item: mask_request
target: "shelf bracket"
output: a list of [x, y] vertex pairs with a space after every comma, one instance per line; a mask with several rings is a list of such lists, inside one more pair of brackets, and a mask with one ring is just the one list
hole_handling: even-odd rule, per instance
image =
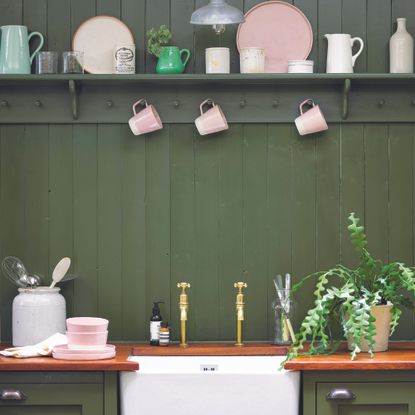
[[346, 79], [344, 80], [343, 91], [343, 96], [342, 115], [342, 119], [345, 120], [348, 118], [349, 112], [349, 98], [351, 87], [351, 81], [350, 79]]
[[71, 108], [73, 119], [76, 120], [78, 119], [78, 90], [76, 82], [77, 81], [71, 80], [68, 81], [68, 86], [71, 103]]

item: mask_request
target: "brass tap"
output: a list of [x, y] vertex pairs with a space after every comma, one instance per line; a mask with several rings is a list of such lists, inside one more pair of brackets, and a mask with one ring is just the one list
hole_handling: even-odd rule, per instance
[[234, 287], [238, 289], [238, 291], [236, 297], [236, 305], [237, 327], [237, 339], [235, 345], [238, 346], [243, 346], [242, 335], [242, 323], [244, 320], [244, 296], [243, 291], [242, 293], [243, 288], [247, 288], [247, 284], [243, 282], [236, 282], [238, 283], [234, 283]]
[[180, 346], [184, 347], [188, 347], [186, 340], [186, 324], [188, 312], [188, 305], [189, 307], [188, 299], [188, 295], [186, 292], [186, 288], [190, 288], [190, 284], [186, 282], [182, 282], [177, 284], [177, 287], [182, 289], [180, 296], [179, 304], [180, 310], [181, 332], [181, 339]]

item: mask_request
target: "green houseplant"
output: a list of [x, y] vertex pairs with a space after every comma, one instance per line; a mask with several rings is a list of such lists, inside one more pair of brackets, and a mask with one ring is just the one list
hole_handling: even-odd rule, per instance
[[[156, 72], [160, 74], [179, 74], [184, 72], [187, 63], [190, 57], [190, 51], [187, 49], [180, 49], [175, 46], [166, 46], [171, 39], [172, 35], [170, 31], [165, 25], [161, 25], [159, 29], [151, 28], [147, 33], [147, 52], [158, 58], [156, 68]], [[186, 55], [185, 61], [182, 61], [182, 54]]]
[[[287, 356], [287, 361], [300, 355], [329, 353], [336, 349], [330, 335], [330, 328], [333, 322], [340, 320], [344, 336], [348, 339], [348, 343], [352, 360], [361, 351], [366, 349], [372, 357], [376, 348], [376, 342], [377, 332], [383, 329], [377, 326], [379, 317], [377, 310], [383, 306], [387, 311], [386, 320], [386, 340], [393, 333], [397, 326], [401, 313], [401, 308], [406, 307], [414, 311], [414, 305], [410, 297], [415, 293], [415, 278], [414, 269], [399, 262], [384, 264], [379, 260], [374, 259], [366, 248], [368, 242], [364, 231], [364, 227], [359, 225], [359, 219], [352, 212], [349, 217], [350, 224], [348, 228], [352, 244], [359, 256], [359, 263], [357, 267], [352, 269], [342, 265], [338, 265], [331, 269], [306, 276], [297, 284], [293, 287], [293, 291], [299, 289], [304, 282], [312, 277], [317, 278], [314, 307], [309, 310], [303, 321]], [[328, 284], [333, 280], [337, 281], [336, 287]], [[308, 341], [308, 348], [304, 347]]]

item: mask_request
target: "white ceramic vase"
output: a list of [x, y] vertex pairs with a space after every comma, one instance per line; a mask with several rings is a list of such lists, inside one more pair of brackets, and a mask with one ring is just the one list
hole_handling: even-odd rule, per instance
[[390, 73], [413, 73], [414, 65], [414, 52], [413, 54], [414, 44], [413, 37], [408, 32], [406, 28], [406, 18], [397, 18], [397, 30], [392, 36], [389, 43], [390, 49]]

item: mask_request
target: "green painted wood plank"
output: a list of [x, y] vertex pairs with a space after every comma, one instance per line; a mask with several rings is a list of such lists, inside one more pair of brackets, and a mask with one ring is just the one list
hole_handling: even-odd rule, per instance
[[136, 51], [136, 73], [144, 73], [146, 40], [145, 21], [145, 0], [121, 0], [121, 18], [123, 22], [125, 22], [133, 33], [135, 39]]
[[196, 323], [195, 331], [193, 338], [199, 340], [219, 339], [219, 326], [221, 317], [219, 313], [219, 271], [218, 267], [219, 247], [219, 184], [220, 151], [221, 141], [217, 136], [199, 136], [196, 131], [195, 150], [195, 158], [196, 164], [195, 173], [196, 177], [195, 196], [196, 247], [197, 285], [193, 287], [191, 300], [197, 307], [195, 319]]
[[[413, 213], [413, 173], [413, 162], [412, 158], [413, 152], [413, 127], [409, 124], [389, 126], [389, 257], [391, 261], [401, 261], [412, 266], [413, 255], [413, 237], [412, 233], [413, 227], [412, 219]], [[409, 334], [414, 339], [414, 317], [412, 312], [405, 310], [400, 320], [400, 323], [395, 337], [400, 339], [407, 338]]]
[[[47, 19], [48, 41], [48, 49], [52, 51], [57, 51], [60, 59], [59, 71], [61, 71], [62, 65], [61, 67], [62, 52], [64, 51], [71, 50], [71, 24], [70, 17], [72, 12], [71, 8], [77, 0], [71, 0], [71, 2], [64, 0], [55, 0], [51, 1], [48, 1], [47, 10]], [[78, 3], [86, 4], [86, 0]]]
[[[146, 0], [146, 32], [153, 27], [157, 29], [162, 25], [166, 25], [168, 28], [171, 24], [170, 19], [170, 2], [163, 0]], [[157, 61], [157, 59], [153, 56], [146, 52], [145, 61], [145, 73], [155, 73], [155, 69]]]
[[[291, 133], [293, 161], [292, 180], [293, 191], [292, 196], [292, 214], [294, 219], [292, 223], [292, 270], [294, 283], [310, 273], [316, 271], [316, 141], [315, 137], [307, 136], [301, 137], [292, 126]], [[313, 303], [313, 298], [309, 295], [305, 298], [304, 293], [308, 293], [313, 292], [314, 281], [310, 281], [302, 286], [302, 292], [297, 295], [298, 303], [295, 322], [298, 324], [304, 317], [306, 312]]]
[[364, 127], [364, 144], [365, 166], [365, 210], [364, 221], [369, 243], [368, 248], [374, 257], [378, 258], [384, 261], [388, 261], [388, 242], [389, 238], [388, 225], [388, 195], [389, 191], [388, 168], [389, 159], [388, 150], [388, 128], [387, 124], [366, 124]]
[[[244, 176], [243, 165], [243, 144], [244, 134], [242, 125], [232, 125], [228, 131], [218, 134], [214, 139], [220, 141], [219, 168], [219, 197], [218, 262], [219, 287], [218, 294], [220, 320], [219, 321], [219, 339], [235, 341], [236, 337], [236, 323], [235, 300], [236, 291], [233, 284], [239, 281], [246, 281], [249, 277], [243, 266], [243, 211], [245, 204], [243, 193], [243, 180]], [[247, 305], [251, 311], [254, 307], [251, 302], [247, 301]], [[243, 323], [247, 326], [248, 319]], [[249, 313], [247, 308], [245, 312]]]
[[[318, 48], [319, 44], [318, 31], [318, 0], [294, 0], [293, 4], [301, 10], [306, 16], [310, 22], [313, 32], [313, 46], [310, 54], [307, 59], [314, 60], [314, 72], [319, 72], [320, 68], [318, 66]], [[325, 41], [321, 40], [323, 42]]]
[[[1, 145], [0, 174], [1, 181], [0, 190], [0, 215], [1, 231], [0, 235], [1, 245], [1, 256], [2, 260], [6, 256], [16, 256], [23, 259], [24, 252], [23, 241], [27, 237], [24, 226], [25, 183], [24, 132], [24, 127], [20, 126], [2, 126], [0, 132]], [[2, 341], [6, 341], [11, 340], [11, 321], [12, 299], [17, 294], [16, 287], [2, 275], [0, 279], [0, 295], [1, 337]]]
[[121, 11], [121, 0], [96, 0], [96, 3], [97, 15], [107, 15], [111, 16], [120, 17]]
[[367, 0], [367, 55], [367, 72], [384, 73], [389, 72], [389, 39], [391, 35], [391, 6], [392, 2], [389, 0]]
[[122, 163], [120, 133], [120, 125], [99, 125], [98, 130], [98, 147], [97, 151], [98, 161], [98, 267], [98, 311], [101, 316], [110, 319], [109, 336], [114, 340], [122, 338], [123, 317], [122, 310], [123, 299], [122, 294], [122, 234], [122, 218], [121, 197]]
[[258, 4], [262, 2], [261, 0], [244, 0], [244, 13], [245, 13], [251, 9], [253, 7]]
[[48, 244], [49, 232], [49, 206], [48, 147], [49, 132], [47, 125], [26, 125], [25, 130], [24, 156], [25, 162], [24, 175], [25, 185], [25, 210], [24, 214], [25, 226], [25, 237], [22, 243], [24, 247], [24, 263], [31, 272], [38, 272], [46, 276], [49, 268], [49, 248]]
[[122, 158], [122, 263], [123, 331], [123, 339], [145, 341], [148, 328], [148, 310], [146, 306], [146, 271], [145, 267], [146, 253], [146, 246], [145, 199], [146, 195], [145, 190], [146, 177], [145, 164], [145, 137], [134, 137], [128, 125], [122, 125], [120, 129], [120, 134]]
[[316, 153], [317, 157], [316, 164], [316, 223], [317, 241], [316, 262], [317, 270], [322, 270], [331, 268], [339, 262], [340, 246], [340, 232], [339, 228], [340, 218], [340, 209], [339, 205], [340, 193], [340, 124], [331, 124], [329, 130], [323, 133], [316, 135]]
[[194, 63], [195, 59], [194, 54], [194, 26], [190, 24], [191, 15], [194, 10], [194, 0], [171, 0], [170, 11], [170, 28], [173, 35], [171, 44], [178, 46], [181, 49], [185, 48], [190, 50], [191, 56], [185, 68], [185, 73], [194, 73]]
[[170, 241], [171, 235], [170, 226], [170, 137], [169, 126], [165, 126], [164, 129], [146, 136], [146, 252], [146, 301], [147, 319], [149, 320], [153, 301], [165, 301], [161, 309], [163, 318], [170, 322], [170, 313], [171, 307], [177, 307], [178, 300], [174, 299], [170, 306], [170, 268], [171, 264]]
[[341, 32], [342, 22], [342, 0], [319, 0], [318, 9], [318, 64], [319, 72], [326, 72], [327, 45], [327, 41], [324, 37], [325, 34], [336, 33]]
[[23, 10], [23, 0], [2, 0], [0, 3], [0, 25], [18, 25], [22, 24]]
[[[355, 63], [354, 72], [366, 72], [367, 68], [367, 49], [366, 26], [367, 21], [366, 8], [367, 7], [366, 0], [348, 0], [346, 1], [342, 1], [342, 29], [341, 33], [349, 33], [353, 37], [359, 37], [363, 40], [365, 47]], [[360, 48], [360, 44], [356, 44], [353, 49], [353, 52], [357, 52]]]
[[272, 280], [278, 274], [284, 275], [292, 272], [292, 206], [293, 202], [292, 195], [292, 154], [291, 125], [285, 124], [268, 124], [267, 172], [268, 200], [267, 199], [268, 247], [268, 274], [267, 278], [268, 296], [268, 338], [272, 340], [274, 331], [274, 313], [272, 310], [272, 303], [275, 299], [276, 294]]
[[349, 224], [348, 217], [351, 212], [355, 212], [359, 218], [364, 218], [365, 206], [365, 187], [364, 154], [364, 125], [342, 125], [340, 133], [341, 158], [340, 163], [341, 170], [340, 175], [340, 258], [340, 262], [348, 266], [357, 266], [359, 261], [351, 243], [349, 234], [347, 227]]
[[[179, 340], [180, 334], [180, 317], [178, 303], [179, 290], [177, 288], [177, 283], [183, 281], [191, 283], [190, 296], [199, 283], [199, 279], [196, 270], [196, 237], [195, 220], [196, 216], [195, 201], [195, 128], [193, 124], [171, 125], [170, 130], [170, 161], [171, 165], [170, 169], [171, 205], [170, 219], [171, 223], [171, 269], [170, 282], [171, 290], [170, 294], [171, 300], [171, 313], [170, 317], [172, 330], [172, 339]], [[196, 323], [195, 318], [197, 314], [196, 309], [203, 313], [204, 309], [199, 310], [200, 304], [195, 302], [192, 295], [189, 313], [188, 328], [190, 333], [195, 334]]]
[[255, 340], [267, 338], [268, 332], [267, 328], [268, 308], [267, 300], [268, 296], [267, 265], [267, 232], [268, 228], [267, 219], [267, 201], [268, 197], [267, 178], [267, 125], [246, 125], [244, 129], [244, 179], [243, 188], [244, 192], [243, 199], [243, 242], [244, 254], [243, 263], [245, 280], [248, 284], [246, 302], [246, 339]]
[[[73, 258], [73, 142], [72, 137], [73, 129], [72, 125], [50, 125], [49, 130], [49, 234], [48, 238], [49, 248], [49, 267], [46, 283], [50, 282], [54, 267], [61, 258], [66, 257]], [[68, 315], [73, 315], [74, 282], [69, 282], [61, 285], [61, 292], [64, 296], [66, 300], [67, 310]], [[68, 272], [72, 272], [73, 268]]]
[[73, 228], [74, 250], [74, 270], [79, 276], [74, 285], [74, 316], [88, 315], [93, 316], [98, 315], [98, 248], [97, 243], [98, 233], [97, 202], [97, 125], [74, 125], [73, 130]]

